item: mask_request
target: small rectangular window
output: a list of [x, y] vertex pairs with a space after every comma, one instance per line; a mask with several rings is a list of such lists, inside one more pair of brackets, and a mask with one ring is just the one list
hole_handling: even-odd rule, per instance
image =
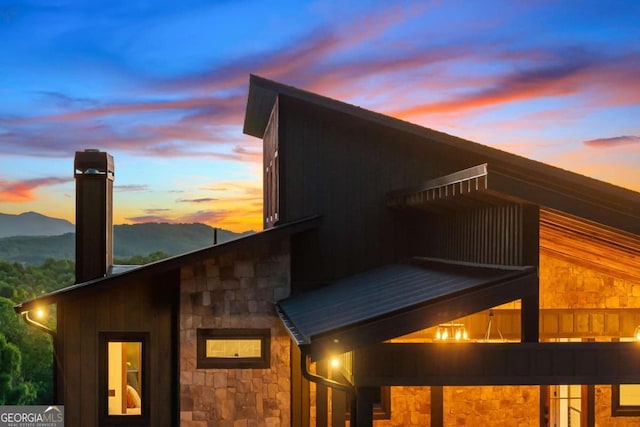
[[268, 368], [270, 360], [270, 329], [197, 329], [197, 368]]
[[148, 410], [144, 409], [148, 406], [147, 366], [146, 359], [147, 333], [110, 333], [102, 332], [100, 336], [100, 391], [101, 395], [100, 412], [102, 420], [101, 424], [119, 424], [134, 425], [145, 424], [148, 417]]

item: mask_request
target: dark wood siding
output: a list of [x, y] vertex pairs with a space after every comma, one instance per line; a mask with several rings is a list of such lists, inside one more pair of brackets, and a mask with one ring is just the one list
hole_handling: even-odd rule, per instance
[[414, 222], [414, 247], [413, 252], [417, 255], [422, 254], [439, 258], [479, 263], [507, 265], [538, 265], [539, 229], [537, 207], [528, 205], [511, 204], [507, 205], [481, 208], [462, 212], [451, 212], [447, 214], [416, 214], [407, 220]]
[[[294, 237], [292, 241], [292, 290], [295, 294], [346, 276], [414, 255], [428, 255], [469, 261], [517, 265], [537, 265], [538, 251], [537, 206], [517, 205], [495, 207], [464, 214], [448, 213], [440, 218], [423, 214], [412, 217], [389, 208], [386, 203], [388, 192], [418, 185], [423, 182], [486, 162], [480, 155], [377, 124], [344, 113], [326, 109], [281, 95], [277, 103], [280, 167], [279, 198], [280, 220], [286, 222], [313, 215], [322, 215], [322, 223], [318, 230]], [[435, 226], [428, 229], [429, 233], [438, 232], [437, 237], [424, 235], [424, 228], [435, 217]], [[273, 146], [272, 136], [269, 132], [264, 147]], [[425, 242], [415, 241], [420, 238], [427, 238]], [[454, 239], [449, 234], [453, 229]]]
[[74, 296], [58, 304], [64, 316], [58, 324], [59, 332], [64, 338], [64, 347], [59, 349], [60, 370], [65, 408], [65, 418], [68, 425], [94, 426], [98, 424], [99, 391], [98, 386], [98, 332], [148, 332], [150, 359], [148, 370], [151, 386], [149, 391], [150, 409], [150, 426], [174, 425], [177, 420], [176, 388], [178, 387], [177, 374], [176, 304], [177, 300], [178, 272], [152, 278], [140, 283], [121, 283], [111, 287], [103, 287], [97, 290], [78, 291]]
[[396, 214], [385, 205], [387, 192], [418, 184], [427, 179], [447, 174], [469, 166], [472, 161], [459, 156], [450, 148], [446, 151], [437, 146], [425, 151], [425, 143], [421, 138], [367, 122], [342, 113], [322, 109], [282, 95], [279, 100], [280, 200], [281, 220], [290, 221], [312, 215], [322, 215], [322, 224], [317, 232], [295, 237], [293, 241], [292, 276], [295, 292], [310, 288], [312, 280], [323, 283], [408, 256], [407, 245], [407, 224], [397, 220]]

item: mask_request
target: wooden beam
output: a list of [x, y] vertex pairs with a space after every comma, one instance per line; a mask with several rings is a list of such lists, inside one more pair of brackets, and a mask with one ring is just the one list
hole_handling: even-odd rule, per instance
[[576, 384], [599, 384], [640, 383], [640, 343], [624, 342], [606, 343], [582, 342], [578, 343], [502, 343], [488, 344], [484, 343], [420, 344], [409, 343], [381, 344], [369, 348], [365, 351], [355, 353], [354, 368], [354, 382], [359, 387], [398, 386], [426, 386], [441, 385], [446, 386]]

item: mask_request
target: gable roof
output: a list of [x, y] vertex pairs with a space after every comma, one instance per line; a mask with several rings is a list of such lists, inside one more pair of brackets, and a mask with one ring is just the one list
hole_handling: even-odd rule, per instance
[[[243, 132], [262, 139], [275, 101], [279, 97], [288, 97], [349, 116], [356, 120], [361, 120], [425, 139], [425, 150], [432, 144], [463, 150], [481, 159], [478, 164], [487, 163], [493, 176], [503, 178], [499, 190], [503, 193], [520, 195], [522, 201], [561, 211], [629, 232], [640, 235], [640, 193], [540, 162], [430, 129], [398, 119], [260, 77], [251, 74], [249, 92]], [[434, 178], [425, 176], [425, 181]]]
[[32, 309], [37, 305], [46, 305], [54, 303], [80, 290], [92, 290], [98, 287], [116, 284], [125, 281], [131, 281], [175, 270], [188, 265], [206, 260], [226, 253], [282, 238], [294, 234], [309, 230], [317, 227], [321, 220], [320, 216], [315, 216], [276, 226], [266, 230], [245, 236], [219, 244], [161, 260], [141, 266], [136, 266], [129, 268], [120, 268], [112, 269], [112, 273], [104, 277], [62, 288], [23, 302], [14, 307], [15, 311], [19, 313]]
[[429, 327], [508, 302], [536, 292], [538, 288], [536, 267], [519, 267], [468, 263], [416, 257], [401, 263], [384, 266], [336, 281], [332, 285], [282, 300], [277, 303], [277, 311], [283, 322], [298, 345], [307, 347], [305, 352], [315, 359], [331, 354], [339, 354], [359, 347], [363, 347]]

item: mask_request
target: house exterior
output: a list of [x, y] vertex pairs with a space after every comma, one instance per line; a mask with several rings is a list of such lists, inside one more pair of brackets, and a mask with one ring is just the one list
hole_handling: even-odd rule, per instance
[[[631, 341], [640, 322], [640, 194], [596, 180], [251, 75], [244, 132], [264, 140], [264, 232], [128, 270], [111, 266], [111, 236], [113, 160], [106, 152], [76, 152], [78, 261], [76, 285], [22, 303], [15, 309], [32, 325], [45, 330], [54, 337], [56, 401], [64, 405], [68, 425], [295, 426], [453, 426], [457, 425], [530, 426], [628, 426], [640, 423], [640, 348]], [[32, 313], [41, 305], [55, 305], [58, 323], [53, 331], [42, 326]]]

